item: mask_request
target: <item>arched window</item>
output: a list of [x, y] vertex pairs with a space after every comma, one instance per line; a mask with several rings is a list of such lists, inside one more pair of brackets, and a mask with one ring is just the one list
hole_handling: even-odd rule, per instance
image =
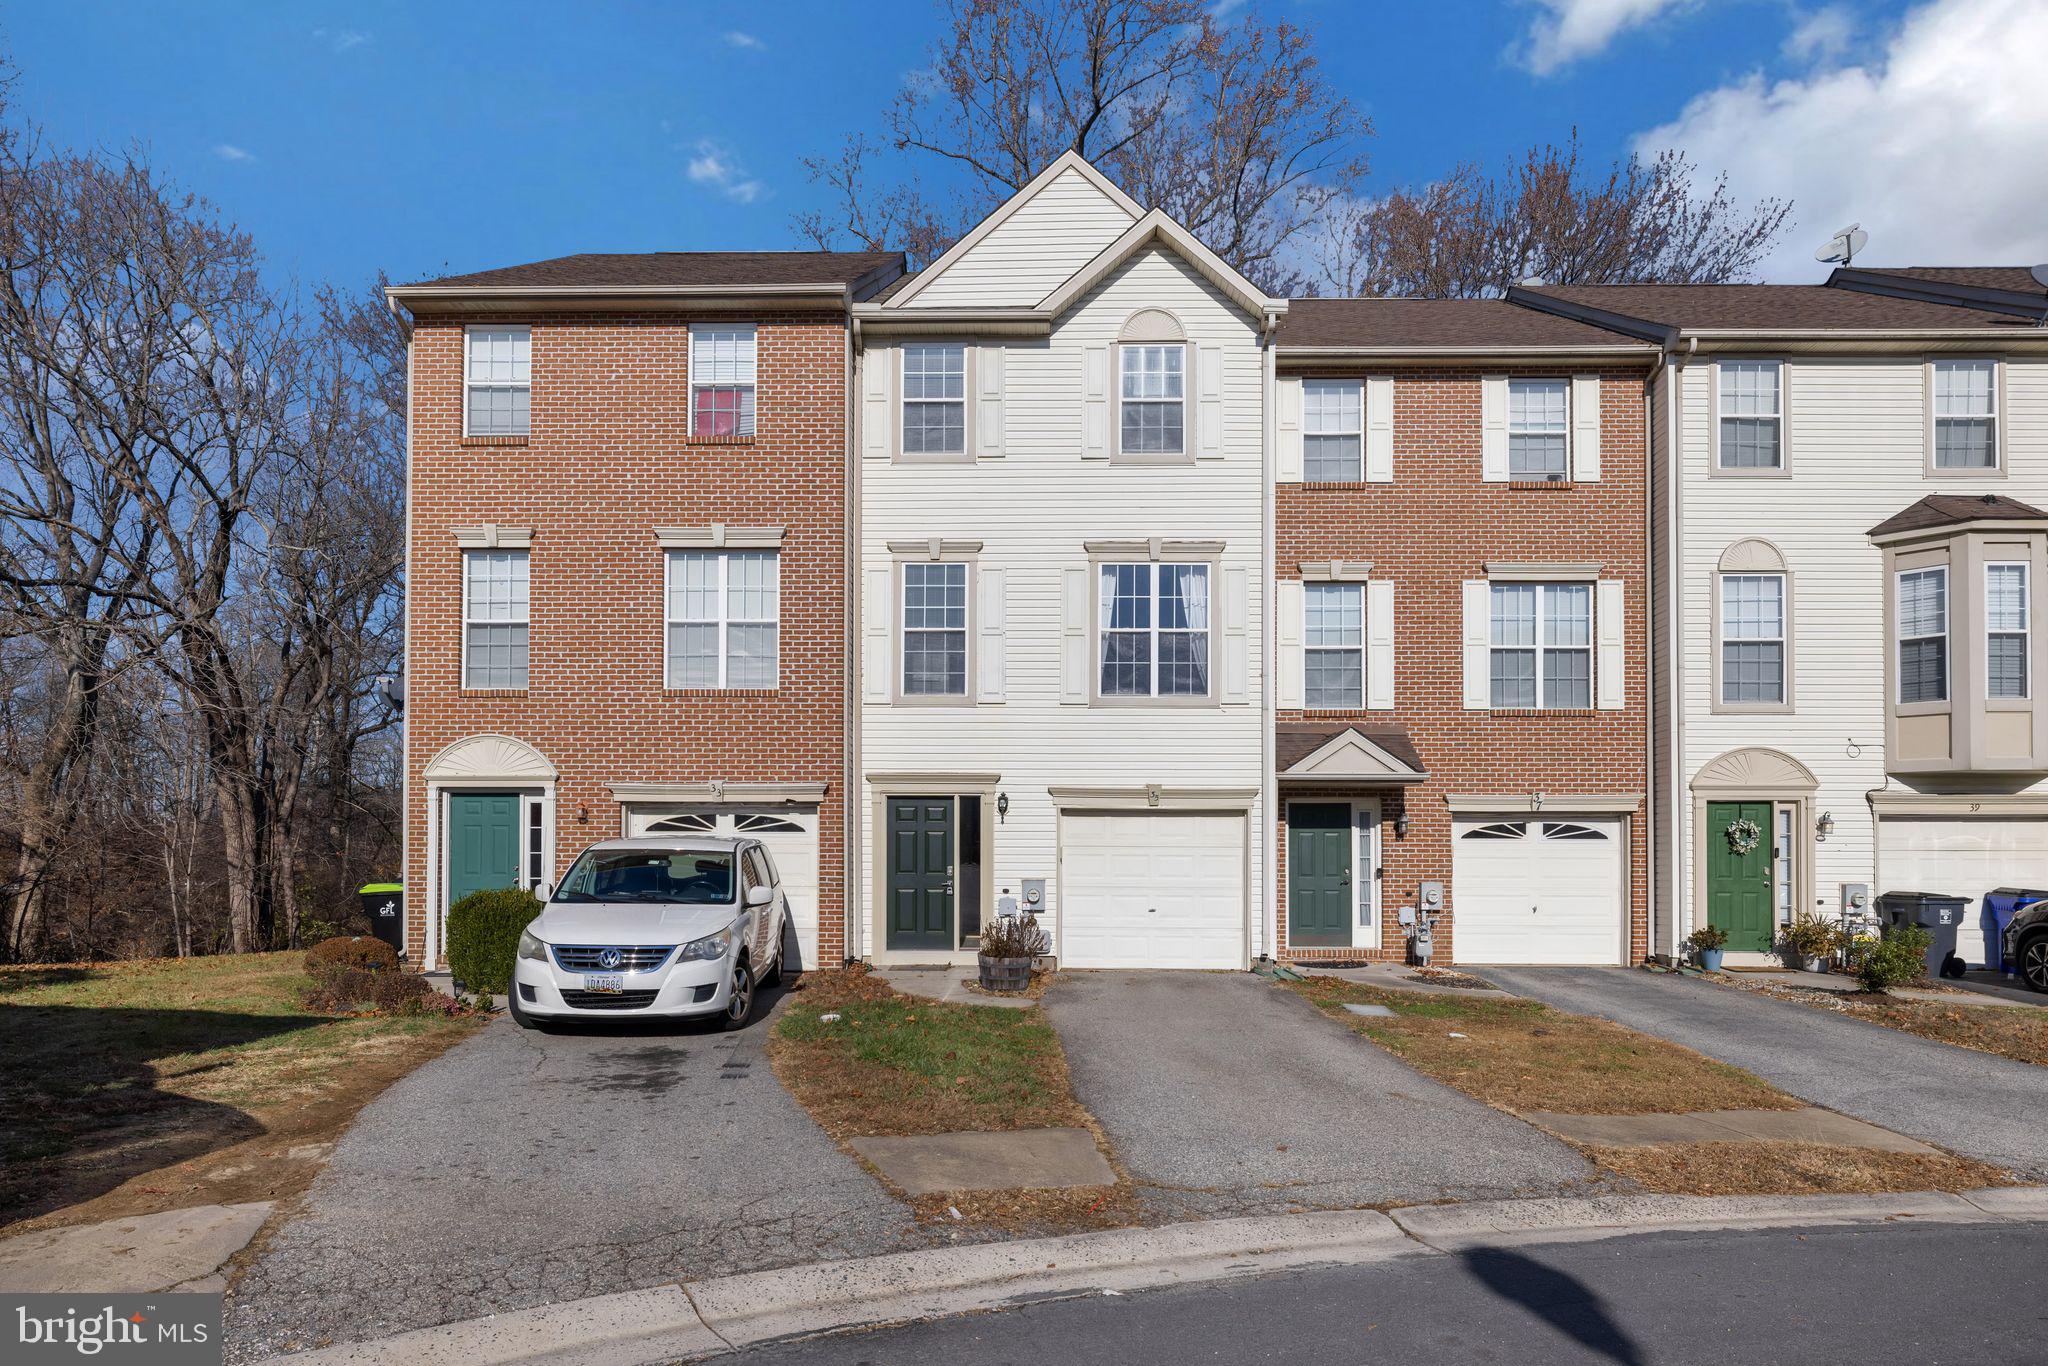
[[1793, 702], [1791, 577], [1783, 553], [1768, 541], [1749, 537], [1731, 544], [1720, 558], [1713, 587], [1714, 637], [1714, 710], [1789, 710]]

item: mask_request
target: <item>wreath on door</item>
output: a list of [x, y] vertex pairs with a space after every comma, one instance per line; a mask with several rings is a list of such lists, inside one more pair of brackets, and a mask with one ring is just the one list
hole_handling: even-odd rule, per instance
[[1754, 821], [1738, 818], [1730, 822], [1724, 830], [1724, 835], [1732, 852], [1738, 855], [1747, 855], [1758, 847], [1762, 838], [1762, 831]]

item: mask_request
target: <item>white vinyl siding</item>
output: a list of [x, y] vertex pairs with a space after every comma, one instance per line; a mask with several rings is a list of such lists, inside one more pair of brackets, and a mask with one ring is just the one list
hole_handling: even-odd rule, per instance
[[928, 283], [904, 306], [908, 309], [956, 307], [1031, 307], [1057, 289], [1130, 228], [1134, 216], [1080, 173], [1071, 169], [1058, 175]]
[[463, 687], [474, 689], [526, 689], [529, 677], [529, 619], [530, 601], [529, 556], [526, 550], [465, 551]]
[[1507, 447], [1508, 471], [1510, 479], [1561, 481], [1569, 477], [1568, 426], [1568, 382], [1563, 379], [1510, 379], [1508, 383], [1508, 424]]
[[1934, 443], [1934, 467], [1943, 470], [1995, 470], [1999, 464], [1996, 391], [1997, 369], [1995, 362], [1984, 360], [1933, 362]]
[[906, 697], [931, 696], [963, 696], [967, 695], [968, 611], [968, 564], [955, 562], [928, 563], [905, 563], [902, 578], [902, 692]]
[[966, 362], [967, 348], [962, 343], [905, 343], [903, 347], [901, 451], [907, 455], [960, 455], [966, 453]]
[[1778, 574], [1727, 574], [1721, 578], [1721, 701], [1732, 704], [1778, 704], [1785, 700], [1785, 577]]
[[756, 336], [753, 324], [693, 324], [690, 328], [690, 431], [694, 438], [751, 438], [756, 431]]
[[1364, 706], [1365, 676], [1364, 649], [1365, 617], [1365, 585], [1358, 583], [1310, 583], [1304, 585], [1304, 705], [1309, 708], [1354, 709]]
[[526, 328], [472, 327], [465, 331], [465, 436], [522, 436], [530, 434], [530, 330]]
[[1947, 700], [1948, 692], [1947, 568], [1937, 567], [1900, 573], [1897, 577], [1897, 636], [1899, 701], [1903, 704]]
[[2029, 592], [2027, 563], [1992, 563], [1986, 565], [1985, 608], [1987, 662], [1986, 673], [1987, 697], [2022, 700], [2030, 696], [2029, 666]]
[[1728, 470], [1778, 470], [1784, 467], [1783, 437], [1782, 366], [1776, 361], [1724, 361], [1719, 364], [1719, 467]]
[[1172, 455], [1186, 453], [1186, 385], [1187, 347], [1181, 343], [1159, 344], [1125, 343], [1118, 347], [1120, 381], [1119, 396], [1119, 450], [1125, 454]]
[[1304, 478], [1306, 482], [1358, 482], [1364, 477], [1364, 385], [1358, 380], [1309, 380], [1302, 381], [1303, 407]]
[[779, 625], [779, 559], [774, 551], [718, 552], [670, 552], [667, 564], [667, 686], [672, 689], [773, 689], [778, 683]]
[[1492, 583], [1490, 597], [1490, 706], [1495, 709], [1583, 709], [1593, 707], [1593, 648], [1592, 627], [1593, 585], [1589, 583], [1544, 584]]
[[1106, 564], [1099, 567], [1099, 694], [1105, 697], [1203, 697], [1210, 693], [1210, 570], [1207, 564]]

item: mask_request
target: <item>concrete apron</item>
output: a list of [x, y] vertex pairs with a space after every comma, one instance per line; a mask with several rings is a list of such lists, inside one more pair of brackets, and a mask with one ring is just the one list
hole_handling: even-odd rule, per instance
[[1016, 1306], [1037, 1301], [1254, 1277], [1303, 1266], [1363, 1265], [1459, 1252], [1476, 1247], [1588, 1241], [1641, 1233], [1924, 1223], [2048, 1222], [2048, 1187], [2018, 1187], [1957, 1194], [1917, 1193], [1877, 1196], [1739, 1197], [1626, 1196], [1496, 1201], [1376, 1211], [1338, 1211], [1233, 1219], [899, 1254], [786, 1268], [575, 1301], [271, 1359], [296, 1366], [488, 1366], [545, 1361], [553, 1366], [632, 1366], [709, 1356], [781, 1340]]

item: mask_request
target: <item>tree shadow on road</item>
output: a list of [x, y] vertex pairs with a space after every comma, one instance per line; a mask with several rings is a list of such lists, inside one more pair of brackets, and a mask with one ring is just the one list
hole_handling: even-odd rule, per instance
[[1603, 1296], [1578, 1278], [1516, 1252], [1495, 1248], [1478, 1248], [1463, 1253], [1460, 1258], [1469, 1273], [1495, 1295], [1522, 1307], [1601, 1358], [1625, 1366], [1645, 1366], [1647, 1359], [1635, 1342], [1608, 1313]]

